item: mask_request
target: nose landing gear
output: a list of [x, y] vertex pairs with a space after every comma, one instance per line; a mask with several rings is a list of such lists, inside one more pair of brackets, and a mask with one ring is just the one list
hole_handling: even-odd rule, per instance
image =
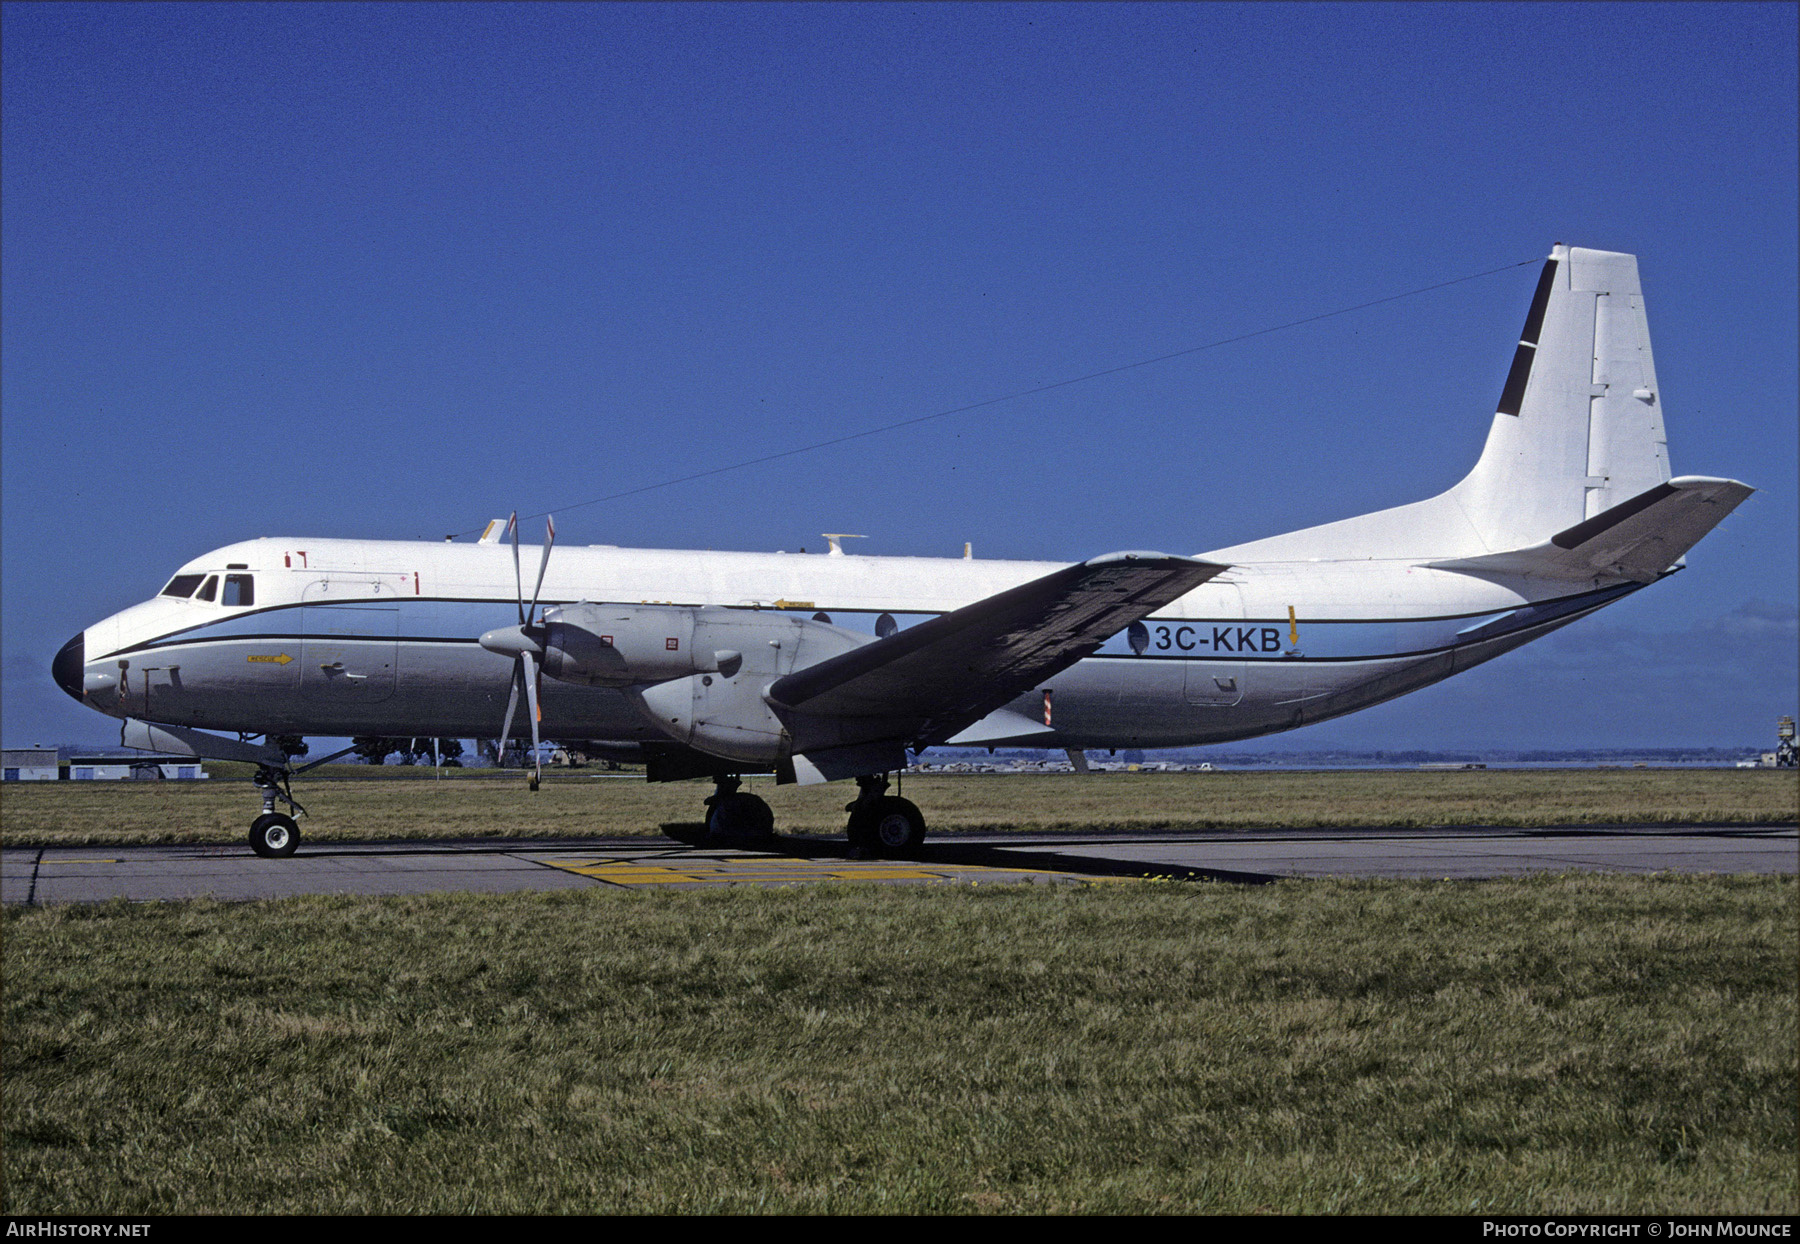
[[281, 858], [293, 855], [299, 843], [300, 834], [297, 822], [293, 816], [275, 812], [277, 798], [286, 803], [291, 811], [306, 816], [305, 809], [291, 796], [288, 772], [264, 765], [259, 768], [252, 781], [262, 794], [263, 812], [252, 823], [249, 836], [250, 844], [256, 855], [267, 858]]

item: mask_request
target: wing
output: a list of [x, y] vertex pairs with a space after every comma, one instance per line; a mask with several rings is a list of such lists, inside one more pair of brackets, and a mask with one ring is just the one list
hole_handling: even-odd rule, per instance
[[[881, 737], [930, 743], [942, 741], [1090, 654], [1109, 637], [1224, 571], [1223, 565], [1157, 553], [1123, 551], [1071, 566], [783, 677], [769, 687], [768, 698], [792, 717], [798, 750], [805, 750], [809, 734], [829, 746]], [[808, 730], [806, 719], [830, 719], [830, 728]], [[846, 730], [846, 719], [858, 719], [862, 726]]]

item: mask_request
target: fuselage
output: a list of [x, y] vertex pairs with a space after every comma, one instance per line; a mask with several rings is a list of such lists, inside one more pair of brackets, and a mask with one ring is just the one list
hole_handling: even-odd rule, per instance
[[[227, 546], [182, 565], [163, 594], [90, 626], [59, 653], [54, 670], [62, 687], [104, 714], [203, 729], [267, 734], [496, 737], [501, 731], [513, 665], [477, 643], [483, 632], [519, 623], [514, 553], [503, 545], [267, 538]], [[1399, 559], [1231, 563], [1228, 571], [1109, 639], [1097, 652], [1015, 699], [1012, 710], [1051, 729], [1019, 740], [1038, 747], [1157, 747], [1212, 743], [1271, 733], [1366, 707], [1467, 669], [1637, 589], [1639, 582], [1576, 582], [1469, 575]], [[886, 635], [1040, 577], [1061, 562], [558, 547], [550, 560], [540, 603], [667, 604], [797, 612], [867, 636]], [[660, 736], [628, 691], [542, 680], [542, 732], [546, 738], [655, 741]]]

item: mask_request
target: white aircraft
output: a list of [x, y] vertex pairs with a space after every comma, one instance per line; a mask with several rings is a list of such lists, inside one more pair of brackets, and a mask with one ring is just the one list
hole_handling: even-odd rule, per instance
[[774, 772], [781, 783], [857, 779], [847, 830], [854, 844], [895, 855], [917, 849], [926, 825], [913, 803], [887, 793], [888, 777], [924, 746], [1162, 747], [1223, 742], [1285, 730], [1376, 704], [1467, 669], [1582, 617], [1679, 568], [1684, 553], [1754, 490], [1727, 478], [1672, 477], [1635, 256], [1557, 246], [1545, 263], [1481, 459], [1459, 484], [1428, 500], [1190, 557], [1122, 551], [1077, 564], [844, 555], [836, 537], [825, 556], [583, 547], [552, 554], [551, 524], [527, 601], [514, 521], [510, 556], [494, 523], [478, 544], [266, 538], [230, 545], [184, 564], [158, 596], [86, 628], [54, 658], [53, 677], [73, 697], [123, 721], [124, 745], [258, 763], [263, 805], [250, 837], [260, 855], [291, 855], [299, 838], [287, 758], [266, 740], [286, 735], [508, 737], [522, 696], [534, 746], [547, 736], [644, 760], [650, 781], [712, 777], [707, 824], [714, 835], [768, 834], [774, 822], [766, 802], [738, 788], [742, 774]]

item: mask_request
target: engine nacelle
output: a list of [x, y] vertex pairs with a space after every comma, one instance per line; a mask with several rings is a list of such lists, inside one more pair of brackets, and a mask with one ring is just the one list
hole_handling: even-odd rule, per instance
[[583, 604], [555, 607], [545, 611], [542, 668], [546, 675], [571, 684], [620, 688], [655, 684], [716, 669], [733, 654], [696, 649], [694, 638], [696, 607]]
[[775, 612], [705, 607], [692, 610], [692, 643], [696, 650], [719, 657], [712, 669], [699, 669], [681, 678], [638, 687], [633, 695], [646, 718], [672, 740], [719, 757], [764, 765], [784, 758], [792, 749], [786, 728], [764, 697], [767, 687], [780, 677], [872, 642], [872, 638], [809, 618]]

